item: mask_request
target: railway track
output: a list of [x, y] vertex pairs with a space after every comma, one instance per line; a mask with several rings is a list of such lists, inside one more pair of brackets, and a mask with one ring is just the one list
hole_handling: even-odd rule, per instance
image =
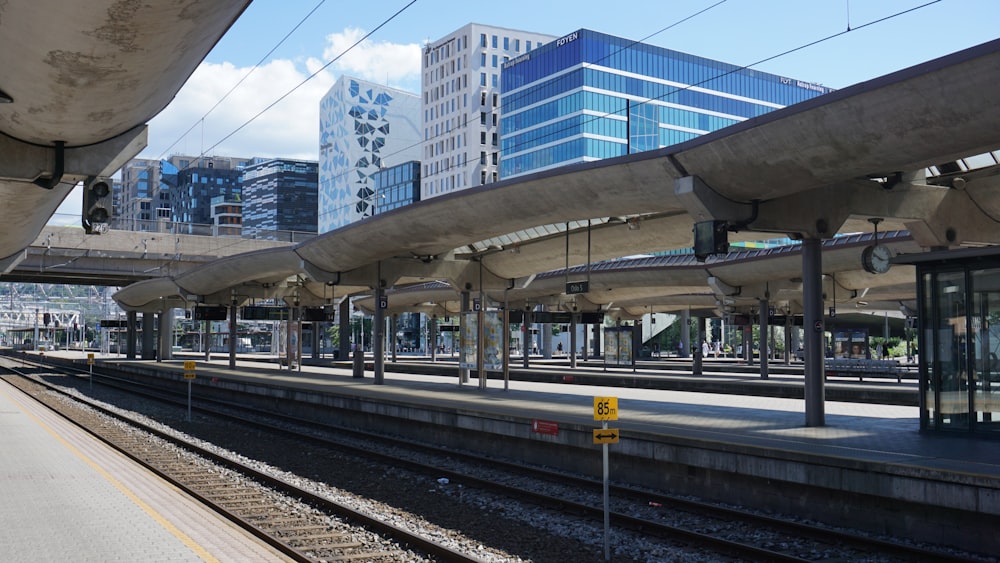
[[[741, 559], [777, 561], [805, 561], [825, 558], [831, 553], [844, 560], [862, 559], [888, 561], [968, 560], [967, 556], [959, 556], [839, 530], [834, 530], [676, 497], [614, 485], [611, 524], [616, 529], [626, 529], [645, 536], [654, 536]], [[205, 416], [222, 417], [241, 427], [254, 427], [277, 436], [287, 443], [301, 443], [303, 450], [330, 449], [373, 460], [395, 468], [402, 467], [431, 476], [450, 486], [441, 488], [445, 495], [478, 489], [546, 508], [599, 521], [604, 517], [599, 500], [600, 483], [587, 478], [526, 467], [519, 464], [399, 441], [350, 429], [317, 424], [280, 415], [242, 412], [236, 405], [220, 405], [199, 399], [195, 410]], [[186, 400], [179, 395], [171, 396], [160, 390], [145, 390], [144, 396], [185, 406]], [[105, 378], [102, 385], [118, 385], [131, 394], [137, 392], [134, 383]]]
[[[224, 517], [296, 561], [361, 561], [386, 562], [431, 560], [438, 561], [473, 562], [482, 561], [479, 557], [463, 554], [434, 541], [317, 495], [235, 460], [221, 456], [203, 447], [91, 403], [90, 410], [75, 408], [50, 394], [54, 387], [8, 367], [8, 371], [18, 377], [3, 377], [7, 382], [176, 486]], [[180, 455], [179, 449], [191, 455]]]

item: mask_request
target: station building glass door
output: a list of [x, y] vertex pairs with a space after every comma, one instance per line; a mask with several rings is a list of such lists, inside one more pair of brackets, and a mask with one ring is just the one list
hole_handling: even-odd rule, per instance
[[966, 265], [953, 264], [921, 264], [918, 270], [918, 297], [921, 309], [919, 342], [922, 429], [982, 432], [1000, 434], [1000, 263], [987, 265], [981, 258]]

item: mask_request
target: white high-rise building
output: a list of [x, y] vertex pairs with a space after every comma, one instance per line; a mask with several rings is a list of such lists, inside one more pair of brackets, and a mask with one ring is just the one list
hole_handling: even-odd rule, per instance
[[415, 94], [347, 76], [341, 76], [320, 102], [320, 131], [318, 209], [318, 231], [323, 233], [375, 214], [377, 199], [383, 195], [377, 193], [371, 176], [380, 170], [419, 159], [421, 152], [420, 121], [421, 99]]
[[532, 50], [557, 38], [553, 36], [471, 23], [425, 47], [422, 61], [423, 143], [421, 198], [427, 199], [458, 190], [498, 181], [500, 146], [500, 75], [503, 63], [508, 60], [530, 55]]

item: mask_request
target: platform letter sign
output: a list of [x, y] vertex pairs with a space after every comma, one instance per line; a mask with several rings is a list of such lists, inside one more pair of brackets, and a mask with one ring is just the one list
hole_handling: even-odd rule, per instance
[[566, 288], [565, 293], [568, 295], [588, 293], [589, 291], [589, 281], [578, 281], [576, 282], [570, 282], [566, 283]]

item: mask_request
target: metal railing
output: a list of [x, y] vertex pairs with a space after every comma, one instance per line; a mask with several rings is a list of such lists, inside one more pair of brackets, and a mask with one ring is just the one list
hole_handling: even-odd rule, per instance
[[[222, 225], [187, 223], [176, 222], [164, 219], [150, 220], [141, 220], [117, 218], [112, 218], [110, 222], [110, 228], [114, 230], [149, 233], [177, 234], [216, 237], [237, 238], [257, 240], [270, 240], [282, 242], [298, 243], [318, 236], [315, 232], [275, 230], [242, 227], [238, 225]], [[69, 226], [77, 226], [81, 223], [79, 216], [70, 214], [54, 214], [49, 222], [50, 225]], [[239, 234], [231, 234], [229, 232], [239, 230]]]

